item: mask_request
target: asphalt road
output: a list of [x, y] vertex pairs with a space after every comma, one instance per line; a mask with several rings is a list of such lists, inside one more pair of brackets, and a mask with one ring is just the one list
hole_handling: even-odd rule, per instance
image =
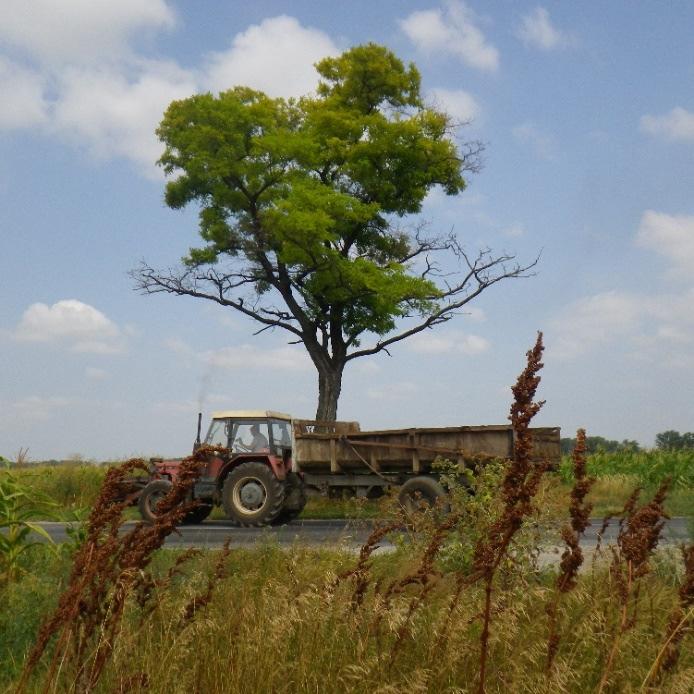
[[[343, 548], [356, 549], [362, 545], [373, 528], [375, 521], [333, 520], [298, 520], [284, 526], [261, 528], [238, 528], [223, 520], [213, 520], [197, 525], [181, 526], [178, 533], [170, 535], [164, 544], [171, 548], [186, 548], [190, 547], [216, 549], [221, 547], [227, 538], [231, 537], [232, 545], [249, 547], [263, 541], [269, 541], [284, 546], [299, 545], [329, 549]], [[675, 544], [689, 539], [688, 518], [675, 518], [668, 521], [663, 533], [661, 544]], [[595, 518], [587, 530], [581, 544], [586, 550], [595, 547], [602, 520]], [[55, 542], [68, 540], [65, 523], [47, 522], [39, 524], [45, 528]], [[618, 531], [617, 521], [612, 521], [604, 534], [603, 543], [608, 544], [615, 541]], [[385, 539], [380, 546], [386, 550], [392, 545]], [[125, 532], [136, 521], [131, 521], [124, 525]]]

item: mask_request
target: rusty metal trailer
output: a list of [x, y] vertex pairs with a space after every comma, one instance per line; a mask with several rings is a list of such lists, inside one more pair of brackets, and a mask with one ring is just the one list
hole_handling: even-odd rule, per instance
[[[343, 491], [360, 496], [377, 496], [390, 486], [408, 485], [422, 492], [412, 480], [426, 478], [436, 481], [438, 474], [432, 465], [436, 459], [445, 459], [475, 467], [489, 459], [507, 459], [513, 456], [514, 432], [510, 425], [465, 426], [436, 428], [410, 428], [390, 430], [361, 431], [358, 422], [336, 422], [328, 423], [294, 419], [293, 424], [293, 458], [295, 469], [301, 473], [308, 488], [332, 495]], [[558, 463], [561, 456], [559, 427], [532, 428], [535, 459]]]

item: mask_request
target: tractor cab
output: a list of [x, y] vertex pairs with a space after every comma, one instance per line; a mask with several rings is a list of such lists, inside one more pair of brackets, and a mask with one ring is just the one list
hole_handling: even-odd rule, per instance
[[204, 440], [205, 445], [222, 446], [230, 449], [233, 455], [248, 453], [260, 453], [277, 457], [286, 461], [291, 457], [292, 447], [292, 438], [291, 415], [272, 411], [240, 410], [214, 412], [208, 432]]

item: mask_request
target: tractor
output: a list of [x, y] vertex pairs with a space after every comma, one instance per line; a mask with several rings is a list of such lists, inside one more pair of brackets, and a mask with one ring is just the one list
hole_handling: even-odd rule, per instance
[[[198, 415], [198, 434], [193, 448], [194, 452], [202, 444], [227, 448], [230, 454], [223, 456], [212, 456], [192, 489], [192, 498], [201, 502], [184, 519], [184, 523], [199, 523], [209, 516], [214, 506], [221, 505], [227, 517], [237, 525], [245, 527], [255, 527], [289, 522], [300, 514], [306, 503], [306, 495], [301, 475], [292, 469], [292, 418], [286, 414], [270, 411], [222, 411], [213, 413], [211, 424], [204, 441], [200, 440], [201, 415]], [[151, 459], [151, 475], [139, 494], [137, 501], [141, 517], [150, 522], [155, 519], [157, 502], [166, 495], [176, 479], [181, 460]]]

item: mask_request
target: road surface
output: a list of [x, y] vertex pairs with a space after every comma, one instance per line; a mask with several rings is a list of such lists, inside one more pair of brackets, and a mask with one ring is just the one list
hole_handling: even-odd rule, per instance
[[[198, 525], [190, 525], [179, 527], [179, 534], [171, 534], [164, 545], [170, 548], [198, 548], [219, 549], [227, 538], [231, 538], [232, 545], [249, 547], [266, 540], [284, 546], [300, 545], [328, 549], [344, 548], [352, 550], [362, 546], [377, 521], [336, 520], [299, 520], [283, 526], [262, 528], [238, 528], [223, 520], [206, 521]], [[675, 544], [689, 539], [688, 518], [675, 518], [668, 521], [663, 533], [661, 544]], [[48, 522], [39, 524], [45, 528], [55, 542], [62, 542], [68, 539], [65, 523]], [[594, 518], [581, 543], [586, 550], [594, 548], [602, 521]], [[615, 541], [618, 531], [617, 522], [613, 520], [605, 533], [603, 543], [608, 544]], [[385, 539], [380, 545], [385, 549], [392, 545]], [[126, 531], [136, 521], [130, 521], [123, 526]], [[557, 549], [562, 547], [558, 539]]]

